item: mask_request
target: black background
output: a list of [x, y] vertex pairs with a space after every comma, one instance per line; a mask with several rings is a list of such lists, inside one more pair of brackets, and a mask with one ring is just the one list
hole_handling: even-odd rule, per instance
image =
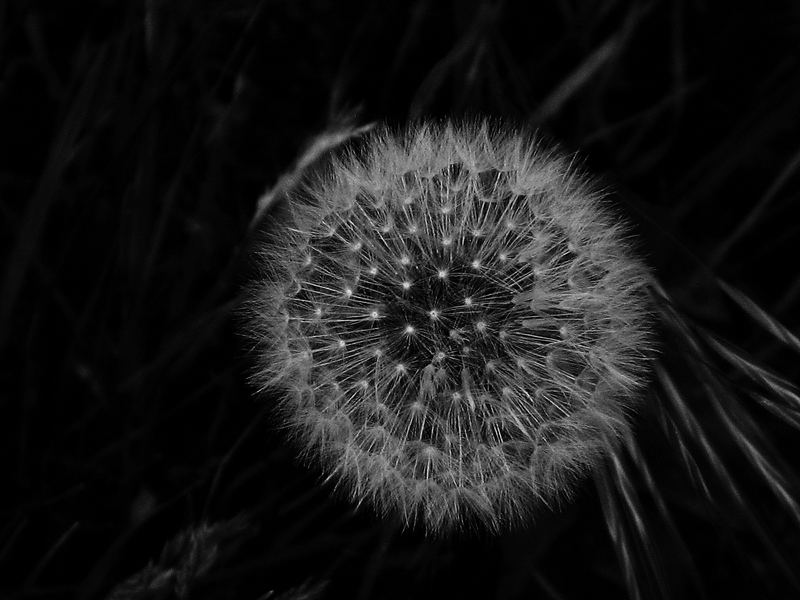
[[[222, 545], [216, 563], [191, 590], [189, 598], [263, 598], [309, 581], [326, 583], [324, 598], [548, 598], [625, 597], [625, 582], [590, 481], [571, 505], [541, 515], [529, 529], [497, 536], [467, 532], [432, 541], [416, 531], [397, 532], [389, 522], [333, 496], [314, 468], [299, 464], [247, 384], [248, 356], [232, 315], [249, 276], [256, 200], [321, 133], [374, 122], [487, 115], [537, 129], [603, 178], [638, 231], [639, 243], [664, 284], [692, 317], [739, 344], [790, 379], [798, 377], [796, 358], [773, 349], [763, 331], [747, 323], [711, 284], [715, 273], [744, 291], [792, 330], [798, 329], [797, 176], [800, 141], [800, 5], [792, 1], [745, 5], [706, 1], [341, 1], [173, 0], [49, 2], [10, 0], [0, 4], [0, 250], [4, 259], [0, 294], [1, 400], [0, 592], [15, 598], [99, 598], [161, 554], [164, 544], [186, 528], [247, 515], [247, 528]], [[796, 594], [774, 557], [762, 551], [749, 531], [702, 504], [669, 460], [669, 443], [649, 434], [645, 442], [664, 497], [673, 511], [707, 598], [784, 598]], [[765, 522], [788, 565], [800, 565], [800, 532], [783, 513], [768, 511]], [[653, 525], [648, 551], [663, 553], [672, 593], [693, 598], [683, 560], [660, 548], [661, 532]], [[764, 424], [791, 463], [798, 435]], [[755, 486], [753, 502], [768, 501]]]

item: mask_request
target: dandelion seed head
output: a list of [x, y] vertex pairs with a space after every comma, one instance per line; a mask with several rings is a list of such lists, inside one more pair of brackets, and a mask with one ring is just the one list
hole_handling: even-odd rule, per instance
[[630, 247], [619, 221], [585, 177], [571, 170], [567, 159], [518, 134], [494, 130], [487, 125], [421, 125], [396, 134], [384, 129], [365, 140], [362, 153], [342, 153], [286, 201], [287, 207], [260, 250], [266, 275], [254, 288], [249, 323], [260, 353], [254, 378], [260, 387], [281, 389], [280, 413], [305, 455], [319, 462], [342, 491], [382, 512], [439, 533], [475, 521], [495, 531], [528, 520], [536, 509], [562, 501], [627, 429], [646, 381], [651, 335], [647, 297], [648, 271]]

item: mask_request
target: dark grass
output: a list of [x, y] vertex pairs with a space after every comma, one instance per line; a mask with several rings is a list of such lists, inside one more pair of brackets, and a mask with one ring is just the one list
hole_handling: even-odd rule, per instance
[[[311, 581], [329, 598], [572, 598], [625, 596], [625, 579], [609, 539], [597, 493], [587, 484], [573, 504], [543, 515], [528, 530], [500, 536], [464, 535], [433, 542], [332, 498], [313, 467], [300, 466], [247, 384], [247, 349], [236, 331], [235, 307], [249, 275], [256, 201], [321, 133], [376, 121], [483, 114], [523, 122], [580, 154], [587, 168], [607, 178], [624, 210], [636, 223], [642, 247], [673, 299], [704, 327], [746, 349], [752, 359], [798, 382], [797, 354], [790, 353], [714, 282], [719, 276], [793, 331], [798, 331], [798, 152], [800, 148], [800, 9], [790, 1], [737, 10], [728, 4], [696, 1], [374, 2], [217, 0], [38, 2], [11, 0], [0, 4], [0, 248], [4, 260], [0, 293], [1, 403], [0, 595], [15, 598], [99, 598], [161, 556], [166, 544], [188, 528], [244, 517], [247, 526], [228, 537], [191, 544], [201, 558], [217, 548], [214, 564], [182, 563], [178, 549], [161, 562], [198, 576], [187, 592], [191, 598], [265, 598]], [[640, 551], [661, 556], [668, 589], [677, 597], [739, 597], [784, 598], [797, 594], [779, 562], [800, 569], [800, 531], [756, 477], [741, 470], [756, 527], [723, 501], [709, 510], [683, 476], [669, 440], [645, 417], [639, 427], [660, 499], [668, 504], [685, 551], [677, 547], [670, 525], [653, 518], [651, 544]], [[761, 407], [753, 414], [791, 470], [797, 468], [798, 435]], [[659, 503], [643, 489], [640, 502], [644, 512], [658, 515]], [[686, 374], [687, 399], [701, 398], [703, 389]], [[721, 374], [745, 386], [737, 369], [719, 363]], [[763, 527], [778, 555], [765, 550], [758, 528]], [[734, 455], [737, 448], [720, 443], [719, 453]]]

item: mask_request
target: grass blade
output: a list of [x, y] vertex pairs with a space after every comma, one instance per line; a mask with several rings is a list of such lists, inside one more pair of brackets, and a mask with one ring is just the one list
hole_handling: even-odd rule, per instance
[[800, 353], [800, 339], [787, 328], [763, 309], [744, 293], [728, 284], [721, 279], [717, 279], [717, 283], [726, 294], [755, 321], [759, 324], [777, 339], [796, 352]]

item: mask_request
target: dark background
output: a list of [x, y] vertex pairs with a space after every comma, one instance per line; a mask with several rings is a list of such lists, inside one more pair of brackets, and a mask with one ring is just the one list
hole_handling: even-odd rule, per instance
[[[0, 2], [0, 254], [3, 258], [0, 297], [0, 476], [0, 594], [15, 598], [98, 598], [160, 556], [166, 543], [185, 529], [245, 517], [246, 526], [226, 528], [213, 559], [188, 593], [191, 598], [266, 598], [308, 581], [325, 583], [324, 598], [624, 598], [625, 584], [591, 481], [570, 506], [540, 516], [529, 529], [499, 536], [462, 534], [431, 541], [415, 531], [399, 532], [370, 512], [334, 498], [313, 467], [300, 465], [246, 382], [249, 360], [232, 315], [249, 274], [256, 200], [319, 136], [376, 121], [398, 124], [414, 118], [489, 115], [534, 128], [569, 151], [579, 151], [584, 165], [616, 190], [621, 209], [635, 222], [641, 247], [666, 287], [695, 320], [748, 347], [761, 361], [797, 380], [797, 359], [776, 351], [709, 285], [715, 273], [742, 290], [793, 331], [798, 327], [797, 175], [800, 148], [800, 4], [790, 1], [743, 5], [697, 0], [636, 1], [240, 0], [10, 1]], [[696, 502], [690, 484], [675, 475], [666, 442], [653, 438], [649, 452], [664, 498], [673, 509], [701, 584], [685, 587], [679, 559], [665, 556], [675, 594], [692, 598], [700, 587], [709, 598], [784, 598], [796, 594], [775, 557], [761, 551], [748, 532]], [[776, 511], [762, 524], [778, 535], [785, 564], [800, 565], [800, 531]], [[796, 463], [797, 435], [776, 429], [776, 444]], [[660, 531], [653, 525], [648, 551], [658, 552]]]

